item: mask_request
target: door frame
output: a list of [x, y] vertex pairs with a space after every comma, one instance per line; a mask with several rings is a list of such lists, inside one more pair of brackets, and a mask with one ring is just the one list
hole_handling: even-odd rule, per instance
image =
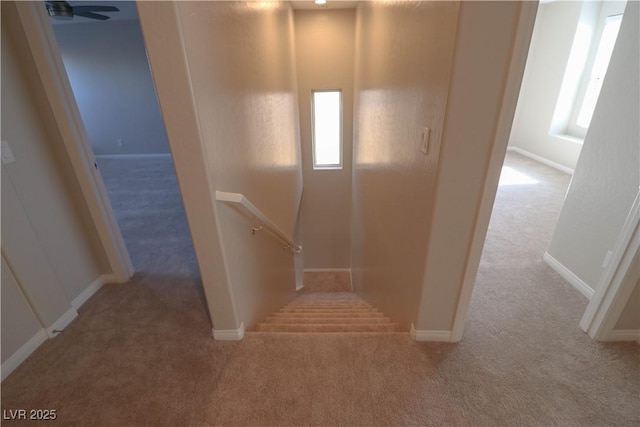
[[509, 138], [528, 54], [538, 7], [538, 1], [527, 1], [522, 2], [514, 39], [510, 62], [503, 94], [501, 109], [497, 123], [482, 192], [478, 207], [471, 241], [468, 253], [461, 287], [455, 312], [450, 341], [458, 343], [462, 338], [469, 308], [491, 215], [498, 187], [499, 179], [506, 153]]
[[[632, 267], [631, 263], [640, 250], [640, 189], [639, 189], [613, 250], [611, 259], [601, 276], [596, 287], [595, 292], [590, 301], [580, 323], [580, 327], [592, 338], [599, 341], [612, 340], [611, 334], [635, 287], [636, 280], [625, 280], [627, 273]], [[634, 335], [626, 338], [637, 339], [640, 335], [637, 330]]]
[[[464, 274], [462, 288], [459, 295], [452, 328], [450, 341], [458, 343], [462, 338], [477, 274], [500, 177], [519, 93], [521, 81], [529, 50], [533, 26], [535, 22], [538, 5], [537, 1], [527, 1], [522, 4], [501, 110], [488, 167]], [[591, 299], [580, 322], [580, 326], [592, 339], [600, 341], [612, 340], [611, 333], [635, 286], [634, 281], [623, 281], [634, 257], [640, 249], [640, 189], [613, 250], [613, 256], [607, 268], [600, 277], [595, 293]]]
[[96, 166], [93, 151], [89, 143], [85, 128], [61, 57], [52, 27], [43, 2], [15, 2], [19, 17], [49, 103], [62, 137], [63, 142], [98, 234], [116, 282], [124, 282], [131, 278], [134, 273], [134, 269], [119, 228], [101, 176]]

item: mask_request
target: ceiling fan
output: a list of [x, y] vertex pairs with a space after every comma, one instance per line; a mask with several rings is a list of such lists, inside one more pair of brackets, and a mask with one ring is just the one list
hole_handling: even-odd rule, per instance
[[110, 19], [110, 16], [99, 14], [94, 12], [119, 12], [118, 8], [113, 6], [91, 5], [86, 5], [72, 6], [66, 1], [53, 1], [47, 0], [45, 3], [49, 16], [58, 19], [68, 20], [73, 19], [74, 16], [78, 16], [102, 21]]

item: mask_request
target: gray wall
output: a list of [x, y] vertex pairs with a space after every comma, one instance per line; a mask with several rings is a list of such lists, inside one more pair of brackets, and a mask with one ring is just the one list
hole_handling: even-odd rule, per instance
[[[301, 210], [301, 243], [304, 249], [304, 263], [306, 268], [350, 268], [351, 226], [351, 189], [353, 122], [353, 98], [355, 31], [355, 9], [341, 10], [326, 10], [296, 11], [294, 15], [296, 48], [304, 188]], [[342, 114], [343, 168], [339, 170], [314, 170], [312, 158], [311, 114], [311, 91], [318, 89], [342, 89]]]
[[638, 12], [639, 3], [630, 1], [627, 6], [618, 38], [589, 130], [556, 228], [548, 252], [594, 290], [602, 273], [602, 264], [608, 250], [612, 250], [640, 186], [640, 124], [638, 120], [640, 113], [640, 88]]
[[163, 123], [157, 100], [138, 20], [54, 25], [55, 34], [76, 100], [91, 144], [95, 154], [152, 154], [169, 152]]

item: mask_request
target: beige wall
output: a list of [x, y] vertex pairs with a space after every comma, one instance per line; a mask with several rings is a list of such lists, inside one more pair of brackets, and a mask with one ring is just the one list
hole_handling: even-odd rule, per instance
[[145, 40], [189, 221], [213, 323], [215, 330], [237, 329], [242, 321], [248, 328], [293, 297], [295, 289], [292, 254], [282, 251], [282, 245], [265, 233], [251, 234], [252, 223], [232, 209], [215, 202], [215, 190], [243, 193], [284, 231], [292, 235], [295, 228], [302, 188], [298, 126], [297, 87], [294, 58], [293, 14], [288, 4], [256, 2], [194, 2], [151, 4], [140, 2], [138, 8]]
[[[22, 211], [28, 221], [25, 225], [37, 241], [67, 299], [71, 301], [101, 274], [109, 273], [105, 256], [76, 179], [72, 172], [62, 141], [48, 104], [13, 4], [2, 2], [2, 139], [8, 142], [17, 161], [3, 166], [3, 178], [7, 178], [7, 188], [14, 190], [16, 206], [3, 204], [3, 213], [9, 209], [17, 213]], [[24, 249], [20, 240], [21, 234], [12, 232], [8, 223], [2, 234], [3, 250], [10, 264], [29, 264], [28, 251], [21, 255], [9, 248], [19, 251]], [[14, 272], [20, 281], [23, 271], [16, 268]], [[10, 241], [12, 235], [18, 240]], [[13, 194], [7, 190], [7, 197]], [[29, 269], [38, 269], [31, 265]]]
[[595, 290], [602, 272], [602, 264], [608, 251], [613, 249], [640, 186], [640, 124], [638, 120], [640, 113], [638, 92], [640, 92], [639, 21], [638, 2], [628, 2], [620, 30], [589, 130], [548, 251], [556, 259]]
[[638, 252], [634, 258], [624, 280], [625, 285], [635, 282], [635, 287], [626, 304], [613, 330], [640, 330], [640, 252]]
[[2, 186], [2, 254], [11, 268], [20, 286], [31, 302], [42, 323], [46, 327], [51, 326], [71, 308], [70, 300], [65, 293], [60, 280], [43, 246], [31, 224], [27, 213], [22, 205], [19, 197], [4, 166], [3, 165], [1, 182]]
[[[353, 116], [353, 98], [355, 31], [355, 9], [337, 10], [299, 10], [294, 13], [298, 83], [304, 188], [301, 210], [301, 243], [304, 249], [304, 263], [306, 268], [350, 268], [351, 224], [351, 195]], [[343, 168], [339, 170], [313, 170], [311, 124], [311, 91], [318, 89], [342, 89], [342, 116]]]
[[[436, 172], [444, 123], [458, 19], [458, 2], [388, 2], [370, 3], [362, 2], [357, 11], [356, 44], [356, 129], [354, 142], [352, 261], [353, 289], [401, 324], [406, 331], [416, 319], [423, 280], [425, 260], [434, 195]], [[431, 149], [428, 156], [420, 152], [423, 126], [431, 127]]]
[[[2, 140], [7, 141], [15, 157], [15, 162], [2, 165], [2, 254], [3, 258], [2, 279], [2, 361], [4, 362], [42, 327], [50, 327], [64, 315], [75, 311], [70, 303], [101, 275], [109, 273], [108, 263], [71, 166], [28, 47], [15, 6], [12, 2], [2, 2], [2, 65], [2, 130]], [[30, 303], [26, 305], [24, 295]]]
[[487, 175], [488, 161], [496, 136], [496, 127], [502, 108], [502, 97], [506, 86], [514, 39], [521, 8], [520, 2], [463, 2], [461, 6], [453, 71], [437, 179], [437, 185], [420, 306], [416, 329], [432, 331], [450, 331], [452, 327], [467, 265], [482, 193]]
[[42, 328], [39, 321], [28, 302], [23, 292], [2, 256], [1, 271], [1, 278], [2, 282], [0, 299], [1, 299], [2, 342], [0, 362], [4, 363], [13, 355], [28, 341], [36, 335]]
[[614, 328], [614, 330], [640, 330], [640, 281], [638, 281], [621, 315]]

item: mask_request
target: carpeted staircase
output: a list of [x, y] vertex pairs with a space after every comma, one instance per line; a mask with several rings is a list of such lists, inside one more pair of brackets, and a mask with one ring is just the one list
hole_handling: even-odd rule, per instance
[[263, 322], [256, 326], [256, 332], [360, 332], [399, 332], [398, 323], [393, 323], [380, 312], [361, 298], [351, 292], [332, 292], [328, 293], [313, 292], [304, 294], [270, 316]]

